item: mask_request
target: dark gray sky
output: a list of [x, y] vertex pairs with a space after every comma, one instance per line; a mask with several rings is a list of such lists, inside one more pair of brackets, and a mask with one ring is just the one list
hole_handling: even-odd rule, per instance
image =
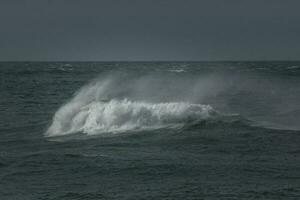
[[0, 60], [39, 60], [43, 61], [58, 60], [73, 60], [77, 61], [84, 60], [104, 61], [125, 60], [192, 60], [300, 60], [300, 0], [0, 0]]

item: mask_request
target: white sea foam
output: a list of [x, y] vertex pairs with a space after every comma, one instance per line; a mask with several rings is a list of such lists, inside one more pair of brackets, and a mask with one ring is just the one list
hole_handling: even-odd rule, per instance
[[96, 134], [120, 132], [131, 130], [140, 130], [158, 128], [179, 126], [191, 122], [205, 120], [213, 118], [219, 114], [210, 106], [197, 103], [189, 103], [192, 102], [201, 102], [200, 99], [210, 94], [217, 85], [211, 84], [211, 80], [203, 79], [202, 81], [186, 79], [181, 80], [176, 78], [151, 76], [152, 75], [135, 77], [121, 73], [117, 74], [105, 74], [85, 86], [67, 103], [57, 110], [50, 126], [46, 132], [46, 136], [56, 136], [77, 133], [84, 133], [89, 135]]
[[287, 69], [298, 69], [300, 67], [298, 66], [289, 66], [291, 67], [287, 67]]
[[80, 102], [72, 101], [58, 110], [55, 115], [53, 121], [46, 134], [48, 136], [57, 136], [80, 132], [90, 135], [110, 132], [111, 133], [120, 132], [138, 129], [146, 129], [176, 126], [183, 124], [189, 121], [198, 120], [204, 120], [214, 116], [215, 112], [209, 105], [192, 104], [181, 102], [159, 103], [152, 103], [132, 101], [126, 100], [128, 99], [118, 100], [113, 99], [107, 102], [97, 101], [91, 102], [85, 105]]
[[172, 72], [181, 73], [182, 72], [186, 72], [186, 70], [182, 69], [172, 69], [168, 71]]
[[[276, 92], [270, 95], [266, 91], [268, 84], [260, 84], [258, 88], [256, 79], [250, 79], [245, 76], [230, 77], [230, 80], [226, 74], [198, 74], [194, 76], [189, 73], [159, 73], [155, 72], [147, 73], [127, 73], [121, 70], [118, 72], [107, 72], [103, 73], [96, 79], [79, 90], [71, 100], [57, 110], [49, 127], [45, 134], [48, 136], [56, 136], [77, 133], [83, 133], [89, 135], [96, 134], [122, 132], [130, 130], [140, 130], [158, 128], [170, 128], [180, 126], [190, 122], [197, 122], [203, 120], [231, 120], [231, 113], [238, 113], [242, 116], [254, 122], [259, 121], [265, 121], [264, 127], [266, 123], [275, 124], [279, 126], [286, 125], [297, 128], [297, 122], [292, 120], [295, 114], [291, 114], [281, 117], [276, 117], [276, 112], [288, 109], [295, 110], [299, 107], [292, 101], [282, 102], [279, 107], [277, 103], [272, 103], [274, 99], [274, 95], [285, 96], [290, 96], [285, 86], [273, 84]], [[260, 117], [254, 117], [252, 106], [257, 106], [256, 102], [259, 97], [264, 97], [265, 103], [270, 102], [269, 105], [262, 103], [262, 106], [266, 105], [269, 109], [262, 109], [264, 114], [259, 114]], [[246, 94], [255, 94], [253, 97], [247, 100], [241, 95], [242, 102], [236, 101], [235, 91], [242, 91]], [[217, 108], [221, 113], [215, 111], [211, 106], [200, 104], [203, 102], [209, 102]], [[246, 101], [247, 107], [242, 103]]]

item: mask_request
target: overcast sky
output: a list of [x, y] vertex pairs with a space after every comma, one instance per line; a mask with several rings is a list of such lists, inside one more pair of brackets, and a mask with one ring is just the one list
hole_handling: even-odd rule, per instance
[[114, 61], [189, 60], [300, 60], [300, 0], [0, 0], [0, 60], [11, 60], [20, 61], [24, 60], [57, 61]]

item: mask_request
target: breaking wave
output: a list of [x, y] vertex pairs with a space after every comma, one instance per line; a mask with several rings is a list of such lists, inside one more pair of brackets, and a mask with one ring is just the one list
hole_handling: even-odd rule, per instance
[[169, 77], [155, 74], [155, 75], [132, 76], [132, 74], [110, 73], [101, 76], [80, 89], [71, 100], [56, 111], [51, 124], [45, 134], [47, 136], [57, 136], [75, 133], [83, 133], [89, 135], [108, 133], [122, 132], [132, 130], [140, 130], [160, 128], [171, 128], [181, 126], [191, 122], [195, 122], [212, 119], [220, 115], [209, 105], [204, 105], [194, 100], [208, 94], [211, 87], [207, 87], [211, 81], [206, 79], [202, 81], [193, 80], [189, 77], [187, 78]]
[[120, 100], [113, 99], [109, 101], [94, 101], [84, 105], [75, 101], [68, 103], [58, 110], [55, 115], [53, 121], [46, 134], [48, 136], [57, 136], [80, 132], [90, 135], [105, 133], [110, 132], [110, 133], [121, 132], [131, 130], [138, 130], [159, 128], [168, 127], [177, 127], [186, 123], [189, 122], [204, 120], [215, 117], [217, 114], [210, 105], [192, 104], [181, 102], [157, 103], [152, 103], [132, 101], [126, 99]]

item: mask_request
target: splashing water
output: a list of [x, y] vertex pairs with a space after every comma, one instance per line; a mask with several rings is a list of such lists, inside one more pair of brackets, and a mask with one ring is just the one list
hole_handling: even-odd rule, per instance
[[[191, 82], [179, 81], [173, 78], [166, 82], [163, 77], [149, 76], [133, 77], [121, 74], [106, 74], [103, 78], [100, 77], [85, 86], [68, 102], [59, 109], [55, 114], [52, 123], [45, 134], [48, 136], [57, 136], [80, 132], [90, 135], [96, 134], [122, 132], [130, 130], [139, 130], [169, 127], [177, 127], [186, 123], [191, 122], [205, 120], [215, 117], [218, 113], [209, 105], [204, 105], [197, 103], [192, 103], [186, 98], [193, 95], [194, 87], [190, 87], [190, 91], [186, 90], [187, 85], [197, 85]], [[202, 87], [198, 84], [199, 88], [204, 88], [205, 84], [202, 81]]]
[[143, 102], [131, 101], [126, 99], [122, 100], [116, 100], [114, 99], [107, 102], [99, 101], [94, 101], [83, 106], [80, 102], [71, 102], [62, 107], [55, 115], [52, 124], [45, 135], [52, 136], [64, 135], [72, 133], [81, 132], [90, 135], [111, 132], [120, 132], [137, 129], [143, 129], [167, 127], [183, 124], [186, 122], [204, 120], [214, 116], [216, 113], [210, 105], [191, 104], [182, 102], [156, 103], [158, 104]]

